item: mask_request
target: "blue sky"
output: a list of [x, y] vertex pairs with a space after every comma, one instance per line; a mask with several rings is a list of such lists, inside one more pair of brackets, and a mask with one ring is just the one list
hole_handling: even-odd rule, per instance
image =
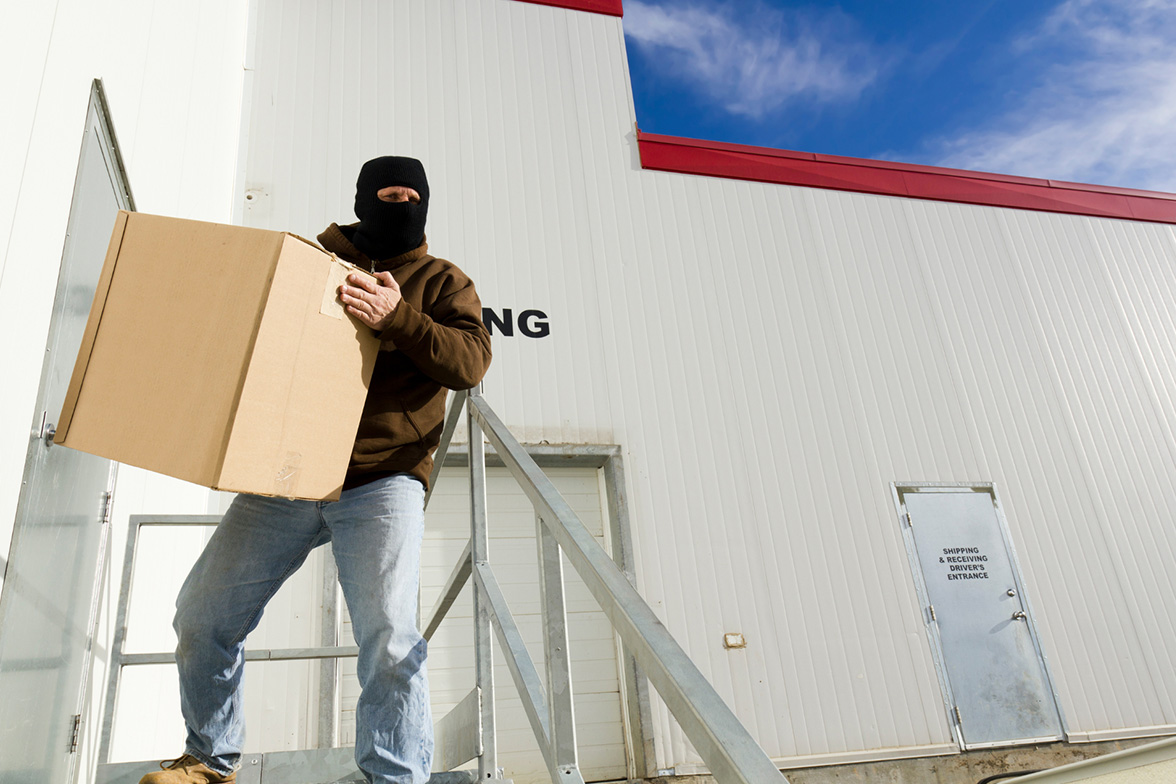
[[780, 148], [1176, 192], [1176, 0], [998, 0], [950, 1], [847, 0], [839, 3], [774, 0], [624, 0], [624, 22], [638, 122], [643, 131]]

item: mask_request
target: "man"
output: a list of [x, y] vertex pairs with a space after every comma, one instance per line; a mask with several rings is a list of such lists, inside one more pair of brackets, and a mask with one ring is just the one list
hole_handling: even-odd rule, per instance
[[425, 666], [426, 644], [415, 625], [424, 496], [443, 422], [446, 389], [467, 389], [479, 383], [491, 360], [490, 337], [481, 320], [481, 305], [472, 282], [453, 263], [428, 255], [424, 231], [430, 191], [421, 162], [411, 158], [383, 157], [365, 163], [358, 177], [355, 210], [360, 222], [347, 226], [331, 225], [318, 239], [326, 249], [376, 273], [377, 283], [352, 274], [338, 292], [349, 313], [378, 333], [382, 340], [341, 497], [337, 502], [298, 501], [247, 495], [237, 496], [180, 590], [175, 621], [182, 710], [188, 732], [184, 756], [142, 779], [140, 784], [219, 784], [233, 781], [245, 734], [241, 715], [241, 684], [245, 636], [256, 627], [266, 603], [315, 547], [330, 540], [359, 648], [357, 668], [362, 691], [356, 709], [356, 762], [369, 781], [381, 784], [423, 784], [430, 774], [433, 740]]

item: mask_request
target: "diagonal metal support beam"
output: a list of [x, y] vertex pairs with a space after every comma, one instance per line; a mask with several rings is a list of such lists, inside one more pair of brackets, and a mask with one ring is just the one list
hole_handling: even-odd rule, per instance
[[470, 416], [476, 419], [551, 531], [618, 633], [630, 648], [671, 711], [716, 778], [725, 784], [786, 784], [786, 780], [604, 550], [599, 546], [552, 484], [479, 394], [468, 398]]
[[436, 484], [453, 436], [461, 417], [462, 410], [469, 394], [468, 390], [454, 392], [445, 420], [439, 444], [434, 456], [434, 464], [429, 477], [429, 488], [426, 492], [424, 503], [426, 510], [432, 491]]
[[549, 768], [551, 768], [550, 733], [542, 682], [491, 568], [488, 564], [480, 564], [474, 566], [474, 576], [479, 594], [484, 597], [493, 621], [493, 625], [503, 649], [503, 653], [536, 738]]
[[442, 592], [428, 617], [428, 622], [422, 635], [426, 640], [430, 640], [445, 617], [471, 575], [472, 558], [471, 553], [472, 544], [468, 541], [464, 549], [448, 579]]

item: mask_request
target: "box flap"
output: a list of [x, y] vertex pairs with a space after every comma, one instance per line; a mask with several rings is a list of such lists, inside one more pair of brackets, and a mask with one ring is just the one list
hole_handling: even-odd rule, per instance
[[259, 317], [284, 237], [278, 232], [134, 213], [118, 223], [122, 232], [101, 304], [90, 317], [97, 325], [83, 347], [84, 372], [72, 399], [73, 411], [64, 445], [207, 486], [215, 481], [217, 467], [222, 463], [231, 415], [259, 322]]
[[236, 411], [228, 453], [216, 485], [229, 490], [246, 488], [257, 494], [321, 500], [337, 499], [346, 473], [380, 342], [371, 329], [352, 317], [323, 313], [323, 302], [329, 289], [332, 299], [338, 284], [332, 281], [332, 271], [346, 264], [292, 237], [285, 242], [251, 358], [242, 397]]
[[281, 232], [286, 236], [296, 239], [324, 253], [335, 257], [335, 254], [328, 251], [321, 245], [315, 241], [310, 240], [292, 232]]
[[57, 422], [54, 443], [65, 444], [69, 429], [87, 369], [105, 304], [130, 213], [125, 210], [119, 210], [116, 219], [108, 249], [96, 290], [79, 351], [60, 415]]
[[248, 370], [251, 365], [262, 323], [265, 316], [266, 306], [270, 298], [277, 269], [285, 242], [283, 233], [283, 240], [275, 245], [269, 264], [270, 273], [265, 283], [264, 289], [258, 302], [251, 327], [249, 341], [245, 354], [245, 362], [237, 378], [229, 414], [224, 423], [217, 463], [213, 475], [213, 489], [220, 490], [224, 489], [215, 484], [224, 473], [224, 466], [229, 450], [235, 423], [248, 378]]

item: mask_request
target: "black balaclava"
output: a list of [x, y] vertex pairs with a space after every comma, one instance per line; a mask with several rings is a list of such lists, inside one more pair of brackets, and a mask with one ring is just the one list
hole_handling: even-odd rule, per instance
[[[415, 158], [383, 156], [364, 163], [358, 178], [354, 210], [359, 222], [352, 239], [353, 244], [372, 260], [381, 260], [398, 256], [416, 248], [423, 242], [429, 195], [429, 189], [423, 165]], [[405, 186], [416, 190], [420, 196], [420, 203], [381, 201], [377, 195], [379, 190], [391, 186]]]

